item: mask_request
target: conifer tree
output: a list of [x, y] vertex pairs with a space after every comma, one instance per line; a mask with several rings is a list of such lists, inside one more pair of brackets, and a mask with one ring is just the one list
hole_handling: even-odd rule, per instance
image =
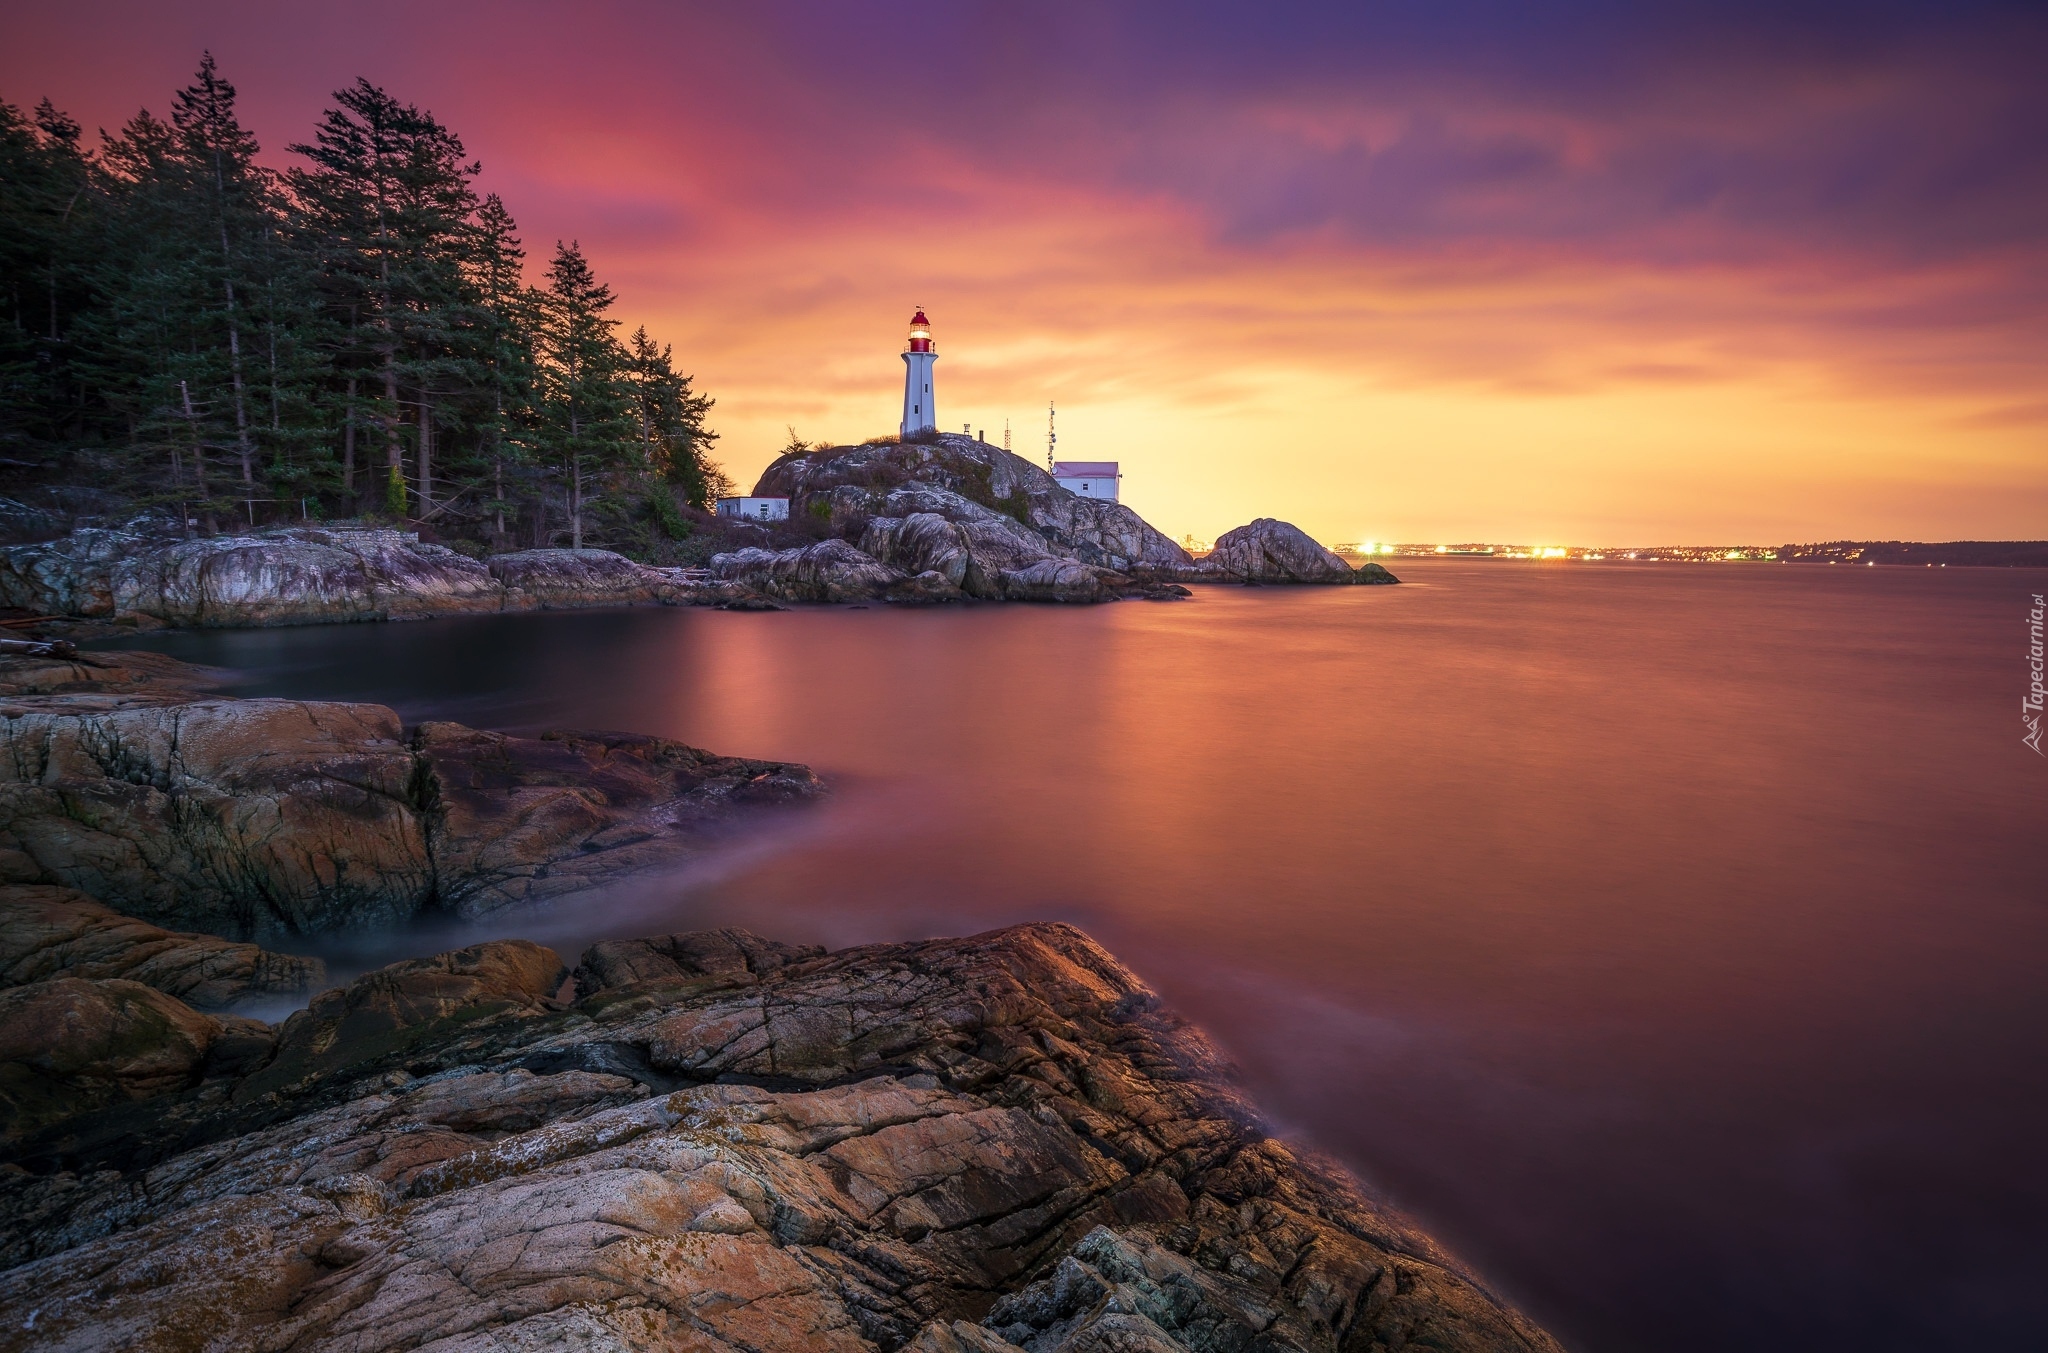
[[708, 458], [710, 402], [643, 328], [626, 347], [615, 338], [614, 299], [574, 244], [558, 246], [541, 290], [527, 284], [517, 227], [502, 201], [475, 193], [478, 169], [450, 128], [364, 80], [338, 92], [287, 172], [264, 167], [255, 135], [238, 120], [235, 89], [208, 53], [161, 119], [144, 110], [88, 151], [78, 124], [45, 100], [30, 114], [0, 101], [0, 463], [0, 494], [37, 481], [87, 486], [113, 509], [169, 509], [200, 529], [327, 509], [383, 511], [503, 547], [520, 520], [545, 544], [551, 515], [579, 547], [597, 530], [616, 544], [638, 539], [650, 503], [672, 535], [685, 531], [675, 503], [707, 504], [726, 482]]
[[559, 244], [548, 271], [544, 341], [544, 436], [566, 476], [572, 548], [583, 548], [586, 477], [619, 466], [636, 448], [625, 378], [625, 356], [612, 333], [617, 323], [605, 314], [615, 301], [609, 287], [597, 281], [577, 243]]
[[704, 419], [715, 401], [692, 390], [692, 378], [675, 372], [670, 345], [657, 344], [641, 325], [628, 340], [626, 367], [634, 395], [643, 469], [653, 477], [672, 483], [692, 507], [707, 509], [714, 498], [731, 490], [731, 482], [708, 461], [706, 453], [717, 434], [708, 430]]
[[507, 496], [507, 477], [527, 468], [526, 438], [522, 435], [531, 422], [533, 388], [536, 375], [532, 338], [543, 312], [543, 302], [523, 281], [524, 251], [511, 216], [497, 194], [489, 194], [477, 212], [471, 278], [480, 298], [486, 348], [489, 413], [479, 426], [490, 468], [490, 497], [485, 504], [492, 517], [494, 538], [502, 543], [507, 534], [506, 511], [513, 505]]
[[472, 298], [463, 269], [477, 199], [471, 183], [481, 166], [468, 160], [460, 139], [420, 108], [400, 102], [364, 79], [337, 93], [310, 142], [291, 146], [312, 165], [291, 175], [306, 227], [318, 250], [332, 307], [348, 316], [347, 345], [336, 354], [338, 364], [358, 377], [372, 376], [382, 395], [350, 400], [352, 415], [367, 410], [384, 431], [386, 466], [404, 469], [406, 415], [411, 412], [419, 460], [415, 494], [423, 510], [431, 506], [433, 417], [450, 369], [474, 354], [450, 353], [461, 344], [456, 311]]

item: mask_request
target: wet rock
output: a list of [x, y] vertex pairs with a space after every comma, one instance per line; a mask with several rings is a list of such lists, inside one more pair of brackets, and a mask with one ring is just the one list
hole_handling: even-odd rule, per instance
[[281, 954], [207, 935], [167, 931], [120, 914], [76, 890], [53, 886], [9, 885], [0, 888], [0, 987], [11, 987], [62, 976], [133, 981], [155, 988], [201, 1010], [223, 1010], [256, 998], [300, 999], [327, 985], [325, 963], [318, 958]]
[[546, 1009], [569, 975], [558, 955], [541, 945], [519, 940], [491, 942], [427, 958], [394, 964], [315, 997], [306, 1009], [293, 1014], [279, 1030], [275, 1057], [241, 1092], [244, 1100], [315, 1075], [389, 1055], [412, 1044], [414, 1031], [446, 1020], [467, 1025], [508, 1014], [531, 1013]]
[[779, 551], [751, 548], [714, 556], [710, 562], [711, 571], [721, 579], [741, 585], [765, 596], [796, 602], [839, 603], [874, 600], [905, 580], [905, 574], [880, 562], [842, 540], [831, 539], [804, 548]]
[[804, 766], [721, 757], [661, 739], [589, 732], [515, 738], [437, 722], [408, 733], [385, 706], [270, 700], [186, 699], [91, 693], [25, 697], [0, 708], [0, 883], [63, 884], [152, 924], [246, 939], [398, 924], [432, 903], [472, 916], [511, 904], [570, 892], [694, 849], [739, 811], [814, 798], [822, 786]]
[[[0, 1310], [32, 1312], [41, 1345], [80, 1350], [172, 1345], [201, 1331], [211, 1349], [586, 1348], [1032, 1350], [1059, 1348], [1555, 1350], [1557, 1346], [1334, 1168], [1273, 1141], [1209, 1045], [1100, 948], [1071, 927], [1038, 924], [962, 940], [880, 945], [817, 956], [732, 931], [596, 947], [579, 964], [594, 988], [566, 1009], [544, 993], [560, 970], [547, 950], [490, 946], [381, 971], [324, 997], [286, 1026], [276, 1058], [222, 1096], [188, 1090], [165, 1125], [134, 1123], [121, 1139], [78, 1136], [61, 1167], [29, 1148], [0, 1190]], [[612, 1071], [558, 1065], [597, 1048], [615, 1049]]]
[[209, 1050], [222, 1031], [222, 1023], [149, 986], [134, 981], [62, 977], [0, 991], [0, 1122], [6, 1140], [15, 1140], [34, 1130], [121, 1100], [140, 1100], [197, 1084]]

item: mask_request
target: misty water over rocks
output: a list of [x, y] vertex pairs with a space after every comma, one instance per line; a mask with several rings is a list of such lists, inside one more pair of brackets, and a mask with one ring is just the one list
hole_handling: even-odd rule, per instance
[[1096, 935], [1238, 1056], [1260, 1101], [1418, 1214], [1573, 1348], [2017, 1347], [2048, 1319], [2048, 1180], [2036, 1148], [2047, 1136], [2048, 768], [2018, 743], [2024, 600], [2044, 586], [2041, 571], [1420, 563], [1399, 589], [1201, 589], [1191, 605], [748, 614], [658, 609], [156, 636], [149, 646], [248, 673], [243, 693], [385, 701], [402, 713], [501, 728], [613, 727], [815, 766], [836, 788], [821, 810], [752, 830], [682, 871], [488, 923], [337, 941], [325, 951], [338, 974], [487, 934], [528, 936], [571, 954], [592, 939], [739, 923], [789, 942], [845, 943], [971, 932], [1022, 919], [1070, 919]]

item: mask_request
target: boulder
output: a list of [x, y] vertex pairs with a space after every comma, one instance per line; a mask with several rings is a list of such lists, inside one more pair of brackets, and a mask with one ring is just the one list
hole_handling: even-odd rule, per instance
[[1263, 518], [1219, 536], [1211, 553], [1201, 561], [1201, 572], [1217, 580], [1273, 584], [1310, 583], [1351, 583], [1357, 580], [1351, 567], [1340, 557], [1326, 549], [1290, 523]]
[[169, 929], [196, 929], [244, 940], [396, 925], [431, 905], [473, 917], [514, 903], [560, 895], [696, 850], [742, 811], [802, 801], [821, 793], [819, 780], [803, 766], [723, 757], [662, 739], [606, 733], [562, 733], [522, 739], [438, 722], [407, 731], [390, 708], [375, 705], [180, 697], [165, 690], [157, 694], [61, 694], [24, 697], [0, 708], [0, 883], [54, 884], [77, 889], [127, 914]]
[[709, 564], [714, 575], [769, 597], [798, 602], [839, 603], [874, 600], [905, 580], [906, 574], [871, 557], [843, 540], [830, 539], [802, 548], [779, 551], [751, 548], [714, 556]]
[[644, 566], [613, 552], [595, 549], [538, 549], [493, 556], [488, 561], [488, 573], [503, 589], [503, 609], [514, 610], [640, 604], [667, 599], [673, 583], [664, 571]]
[[53, 886], [9, 885], [0, 888], [0, 987], [12, 987], [62, 976], [136, 981], [173, 996], [200, 1010], [222, 1010], [255, 998], [301, 1000], [326, 985], [325, 963], [319, 958], [275, 953], [206, 935], [168, 931], [122, 915], [76, 890]]
[[878, 945], [817, 956], [732, 931], [599, 947], [580, 966], [596, 986], [567, 1009], [545, 993], [559, 971], [547, 950], [485, 946], [368, 975], [287, 1023], [275, 1060], [218, 1095], [210, 1078], [118, 1136], [73, 1133], [61, 1161], [30, 1140], [0, 1197], [0, 1309], [33, 1313], [37, 1345], [78, 1351], [203, 1343], [214, 1350], [627, 1348], [990, 1351], [1429, 1348], [1474, 1353], [1555, 1353], [1557, 1344], [1332, 1165], [1274, 1140], [1211, 1046], [1089, 938], [1063, 925], [1028, 925], [967, 939]]
[[18, 1140], [35, 1130], [120, 1101], [148, 1098], [196, 1085], [210, 1049], [223, 1032], [221, 1022], [152, 987], [133, 981], [61, 977], [0, 991], [0, 1141]]

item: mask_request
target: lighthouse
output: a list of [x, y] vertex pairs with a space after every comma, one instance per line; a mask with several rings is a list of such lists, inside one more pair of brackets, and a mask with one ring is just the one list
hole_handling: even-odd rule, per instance
[[901, 433], [906, 438], [935, 429], [933, 382], [933, 368], [937, 355], [933, 347], [929, 321], [920, 307], [912, 317], [907, 350], [902, 354], [906, 367], [906, 378]]

